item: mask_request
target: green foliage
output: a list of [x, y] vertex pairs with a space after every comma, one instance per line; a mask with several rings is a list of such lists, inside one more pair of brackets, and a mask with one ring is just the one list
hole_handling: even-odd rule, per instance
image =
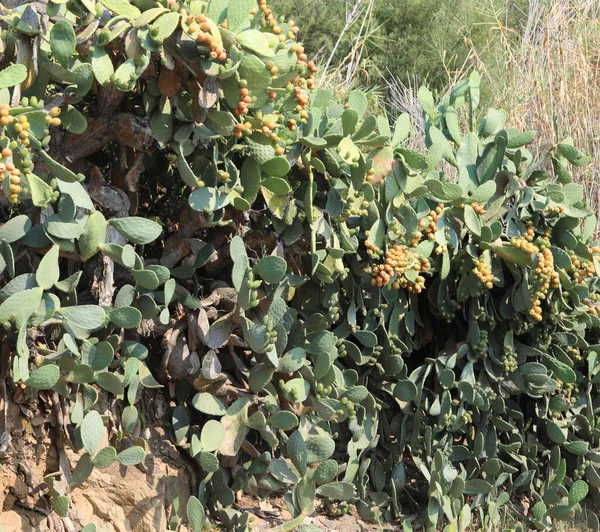
[[[325, 2], [314, 2], [310, 0], [273, 0], [272, 9], [287, 19], [293, 19], [300, 29], [299, 38], [304, 41], [308, 55], [318, 54], [318, 63], [322, 65], [333, 52], [332, 69], [343, 68], [360, 53], [362, 61], [357, 75], [344, 81], [354, 87], [361, 85], [386, 87], [389, 83], [390, 74], [406, 85], [414, 86], [415, 81], [427, 80], [429, 87], [433, 90], [445, 91], [454, 73], [462, 71], [469, 62], [472, 47], [487, 66], [487, 73], [494, 79], [500, 79], [505, 73], [497, 54], [503, 40], [519, 40], [521, 27], [526, 27], [528, 3], [522, 0], [489, 0], [483, 1], [461, 0], [406, 0], [399, 5], [395, 0], [376, 0], [371, 11], [358, 2], [343, 0], [329, 0]], [[345, 26], [356, 4], [360, 4], [353, 22], [344, 32]], [[386, 108], [394, 108], [389, 101], [382, 101]], [[333, 87], [337, 79], [333, 77]]]
[[[505, 128], [505, 112], [492, 108], [477, 122], [481, 78], [475, 72], [438, 103], [427, 88], [419, 90], [427, 143], [422, 153], [406, 147], [412, 124], [405, 114], [393, 126], [368, 112], [367, 96], [356, 90], [342, 103], [315, 87], [314, 68], [296, 41], [293, 27], [270, 16], [267, 5], [241, 0], [165, 4], [104, 0], [91, 11], [88, 3], [52, 4], [63, 17], [49, 19], [49, 44], [37, 50], [38, 69], [13, 64], [0, 73], [5, 88], [0, 115], [4, 194], [19, 207], [44, 216], [15, 215], [0, 228], [0, 245], [5, 283], [0, 292], [0, 322], [14, 349], [10, 376], [29, 391], [52, 389], [68, 404], [80, 459], [72, 477], [75, 488], [97, 467], [141, 465], [147, 452], [137, 434], [145, 411], [136, 407], [142, 394], [173, 393], [173, 437], [180, 449], [198, 463], [198, 496], [190, 498], [185, 514], [192, 531], [202, 529], [207, 513], [236, 531], [246, 529], [249, 515], [231, 508], [240, 489], [255, 495], [284, 490], [295, 527], [314, 510], [316, 496], [336, 515], [355, 505], [363, 520], [399, 519], [415, 499], [428, 501], [423, 524], [429, 529], [468, 527], [472, 508], [480, 506], [488, 527], [498, 526], [499, 510], [514, 495], [526, 493], [534, 503], [530, 524], [541, 529], [571, 516], [599, 488], [597, 403], [600, 366], [597, 310], [600, 249], [592, 239], [596, 221], [586, 205], [582, 187], [571, 182], [569, 167], [588, 163], [568, 138], [537, 158], [525, 147], [535, 136]], [[51, 137], [61, 132], [74, 144], [95, 104], [122, 91], [121, 110], [134, 109], [149, 126], [142, 135], [138, 121], [119, 143], [134, 157], [147, 150], [129, 169], [124, 187], [134, 204], [121, 212], [106, 205], [94, 182], [51, 149]], [[181, 223], [144, 211], [143, 193], [130, 178], [136, 163], [162, 174], [166, 190], [185, 190], [190, 202]], [[147, 325], [167, 327], [164, 349], [185, 351], [182, 329], [194, 339], [199, 365], [180, 375], [141, 334]], [[115, 294], [102, 295], [101, 304], [79, 304], [80, 278], [92, 279], [105, 263], [118, 270]], [[120, 406], [119, 434], [101, 449], [106, 434], [99, 392], [114, 394]], [[23, 47], [32, 28], [14, 11], [1, 20], [9, 28], [2, 41]], [[160, 261], [174, 234], [196, 248], [191, 260]], [[54, 511], [66, 516], [71, 499], [55, 490], [51, 473], [46, 478]], [[216, 303], [208, 288], [216, 279], [228, 312], [206, 312]], [[94, 44], [84, 57], [73, 43], [73, 34]], [[188, 230], [195, 219], [203, 232], [203, 248]], [[29, 340], [44, 331], [44, 346]]]

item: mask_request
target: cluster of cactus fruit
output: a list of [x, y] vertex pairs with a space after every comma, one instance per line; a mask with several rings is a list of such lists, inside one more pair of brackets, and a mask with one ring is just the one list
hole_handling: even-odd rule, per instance
[[[68, 0], [1, 9], [0, 135], [2, 192], [10, 203], [10, 217], [0, 228], [0, 321], [4, 338], [13, 346], [9, 377], [30, 392], [53, 389], [69, 409], [75, 450], [82, 454], [72, 474], [74, 487], [86, 481], [94, 467], [140, 464], [148, 451], [138, 435], [142, 419], [136, 405], [143, 394], [171, 394], [174, 442], [198, 465], [197, 493], [174, 511], [168, 526], [175, 530], [182, 521], [198, 532], [209, 514], [230, 529], [247, 530], [250, 514], [232, 507], [240, 490], [256, 496], [283, 491], [293, 519], [282, 529], [316, 530], [302, 522], [322, 499], [323, 510], [339, 516], [355, 506], [361, 518], [376, 522], [419, 519], [426, 529], [466, 530], [477, 506], [482, 528], [495, 528], [512, 497], [526, 492], [533, 508], [526, 523], [543, 531], [597, 501], [600, 494], [600, 319], [597, 314], [600, 249], [593, 240], [597, 222], [568, 169], [588, 162], [567, 138], [536, 158], [527, 148], [535, 133], [508, 128], [503, 110], [479, 111], [479, 76], [475, 71], [438, 103], [425, 87], [419, 91], [425, 126], [425, 147], [421, 152], [406, 147], [412, 120], [403, 113], [391, 128], [387, 117], [370, 114], [366, 95], [354, 90], [341, 103], [315, 84], [316, 66], [307, 59], [294, 22], [277, 19], [264, 0]], [[163, 164], [162, 186], [174, 191], [186, 189], [190, 207], [202, 220], [200, 237], [206, 242], [190, 261], [163, 266], [159, 242], [186, 227], [162, 216], [162, 225], [144, 214], [137, 189], [129, 186], [130, 216], [106, 208], [91, 191], [99, 180], [85, 172], [99, 156], [84, 164], [68, 159], [68, 149], [104, 111], [100, 104], [121, 91], [117, 112], [136, 111], [137, 130], [149, 131], [153, 141], [127, 147], [144, 155], [139, 187], [155, 165]], [[185, 327], [207, 320], [198, 355], [202, 366], [176, 389], [152, 372], [160, 364], [145, 332], [149, 326]], [[85, 288], [79, 282], [104, 265], [118, 272], [115, 289], [95, 304], [77, 303]], [[235, 290], [235, 303], [226, 315], [206, 317], [203, 301], [214, 280]], [[110, 445], [100, 449], [105, 431], [99, 392], [115, 395], [122, 413]], [[63, 516], [69, 513], [70, 497], [55, 488], [53, 473], [46, 478], [53, 509]], [[114, 153], [115, 136], [95, 152]], [[224, 266], [203, 274], [216, 255]], [[589, 526], [599, 527], [592, 511]]]

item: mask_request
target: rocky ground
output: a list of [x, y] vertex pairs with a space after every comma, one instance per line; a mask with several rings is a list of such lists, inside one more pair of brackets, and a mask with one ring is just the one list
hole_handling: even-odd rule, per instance
[[[0, 445], [0, 524], [2, 532], [32, 531], [49, 532], [78, 532], [87, 523], [94, 523], [98, 532], [155, 532], [168, 530], [167, 524], [171, 516], [173, 499], [178, 496], [181, 508], [185, 508], [189, 496], [193, 488], [193, 472], [177, 450], [160, 424], [148, 428], [143, 435], [151, 450], [143, 466], [125, 468], [116, 463], [104, 470], [94, 469], [88, 480], [71, 492], [72, 505], [67, 518], [62, 518], [50, 510], [44, 475], [63, 470], [63, 475], [56, 477], [57, 489], [64, 493], [68, 491], [69, 460], [73, 468], [79, 458], [63, 441], [63, 417], [57, 408], [56, 396], [40, 394], [35, 400], [29, 400], [17, 389], [14, 400], [8, 400], [5, 419], [8, 442]], [[253, 515], [251, 526], [254, 531], [266, 531], [290, 520], [283, 498], [272, 497], [268, 500], [258, 500], [243, 496], [238, 502], [238, 508], [248, 511]], [[325, 531], [353, 532], [383, 530], [394, 530], [365, 523], [351, 515], [330, 519], [318, 514], [308, 518], [305, 522]], [[179, 532], [187, 532], [186, 526], [180, 526]]]
[[[89, 523], [95, 523], [98, 532], [153, 532], [166, 530], [173, 499], [178, 496], [184, 508], [192, 488], [190, 469], [161, 427], [157, 426], [147, 429], [143, 435], [151, 449], [142, 468], [126, 468], [116, 463], [105, 469], [94, 469], [89, 479], [71, 493], [72, 507], [65, 519], [52, 512], [48, 502], [45, 475], [58, 471], [69, 472], [68, 461], [74, 466], [80, 457], [61, 442], [58, 416], [51, 396], [40, 395], [37, 401], [29, 401], [16, 395], [17, 402], [9, 401], [5, 418], [9, 437], [0, 454], [0, 499], [1, 505], [0, 522], [2, 532], [31, 531], [76, 532]], [[68, 480], [64, 474], [57, 478], [57, 488], [65, 494], [68, 489]]]
[[[1, 532], [32, 531], [79, 531], [84, 524], [95, 523], [98, 532], [153, 532], [167, 530], [167, 521], [174, 497], [178, 496], [185, 504], [191, 490], [190, 480], [180, 456], [161, 430], [152, 429], [151, 440], [155, 452], [149, 455], [145, 464], [145, 471], [135, 468], [125, 468], [116, 463], [103, 470], [94, 469], [89, 479], [71, 493], [72, 507], [67, 518], [63, 519], [52, 513], [45, 497], [46, 487], [43, 475], [58, 469], [58, 454], [52, 444], [52, 440], [37, 427], [13, 429], [15, 452], [5, 459], [0, 470], [0, 497], [2, 501], [2, 511], [0, 517]], [[76, 464], [78, 456], [67, 450], [66, 455]]]

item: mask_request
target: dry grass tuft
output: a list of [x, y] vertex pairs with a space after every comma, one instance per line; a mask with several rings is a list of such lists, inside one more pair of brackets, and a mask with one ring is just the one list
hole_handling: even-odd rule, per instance
[[[521, 38], [515, 39], [512, 32], [498, 21], [498, 30], [503, 32], [501, 56], [504, 62], [505, 75], [488, 80], [492, 93], [493, 105], [507, 109], [509, 125], [522, 129], [532, 129], [538, 132], [537, 146], [545, 147], [572, 135], [575, 145], [590, 155], [592, 162], [588, 167], [576, 170], [575, 179], [584, 185], [591, 205], [597, 212], [600, 208], [600, 20], [600, 4], [595, 0], [530, 0], [526, 26], [518, 32]], [[475, 67], [491, 79], [487, 66], [477, 60], [477, 54], [473, 51]]]
[[[470, 47], [466, 61], [460, 71], [447, 71], [449, 88], [475, 67], [487, 80], [486, 87], [492, 93], [487, 95], [488, 105], [507, 110], [508, 126], [537, 131], [536, 147], [543, 149], [569, 136], [573, 137], [575, 145], [591, 157], [590, 166], [574, 170], [574, 180], [584, 185], [591, 207], [600, 214], [600, 2], [596, 0], [529, 0], [523, 27], [508, 28], [500, 13], [491, 12], [489, 23], [489, 40], [483, 48], [475, 49], [465, 36], [465, 44]], [[392, 75], [388, 81], [389, 106], [393, 114], [408, 112], [417, 128], [411, 142], [417, 145], [423, 141], [418, 129], [422, 121], [416, 94], [420, 82], [404, 84]]]

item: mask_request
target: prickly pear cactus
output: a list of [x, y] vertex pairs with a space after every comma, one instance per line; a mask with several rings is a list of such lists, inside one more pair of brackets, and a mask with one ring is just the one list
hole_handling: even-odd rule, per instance
[[[598, 496], [600, 345], [597, 309], [600, 249], [593, 240], [596, 220], [568, 169], [588, 162], [568, 138], [536, 156], [526, 148], [536, 134], [508, 128], [503, 110], [479, 111], [479, 76], [474, 72], [439, 103], [425, 87], [418, 92], [424, 115], [426, 149], [419, 152], [406, 147], [412, 120], [404, 114], [394, 124], [369, 112], [367, 97], [357, 90], [340, 102], [315, 85], [315, 67], [296, 38], [296, 24], [277, 19], [264, 0], [68, 0], [1, 8], [0, 141], [4, 222], [0, 229], [0, 320], [3, 341], [10, 345], [9, 378], [31, 394], [53, 389], [69, 411], [74, 449], [80, 453], [71, 488], [81, 485], [96, 467], [140, 465], [148, 452], [139, 431], [147, 421], [146, 401], [160, 393], [169, 397], [173, 441], [197, 466], [197, 494], [172, 512], [169, 525], [174, 531], [182, 521], [198, 532], [210, 516], [232, 530], [247, 530], [250, 515], [232, 508], [240, 491], [257, 497], [283, 491], [294, 519], [282, 528], [312, 530], [301, 522], [317, 505], [337, 516], [355, 506], [363, 520], [392, 521], [419, 513], [426, 529], [466, 530], [477, 506], [482, 528], [497, 528], [504, 505], [525, 492], [533, 503], [527, 525], [549, 530]], [[117, 399], [119, 416], [107, 447], [102, 393]], [[53, 510], [67, 516], [71, 500], [55, 486], [54, 473], [46, 477]]]

